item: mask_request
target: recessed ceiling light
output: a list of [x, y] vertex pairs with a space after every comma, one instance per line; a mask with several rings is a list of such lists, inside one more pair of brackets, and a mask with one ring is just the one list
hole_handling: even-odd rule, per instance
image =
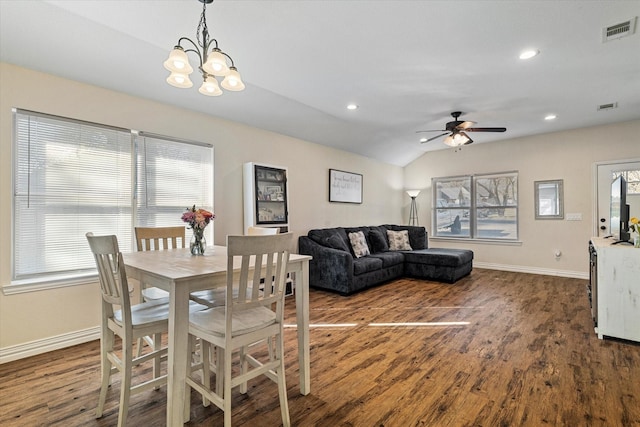
[[554, 120], [558, 117], [554, 114], [549, 114], [545, 116], [544, 120], [550, 121], [553, 120]]
[[523, 59], [528, 59], [532, 58], [536, 56], [540, 53], [539, 50], [525, 50], [527, 51], [524, 51], [520, 54], [519, 58], [525, 60]]
[[347, 107], [348, 110], [354, 110], [358, 109], [359, 106], [357, 104], [351, 103], [352, 104], [348, 104]]

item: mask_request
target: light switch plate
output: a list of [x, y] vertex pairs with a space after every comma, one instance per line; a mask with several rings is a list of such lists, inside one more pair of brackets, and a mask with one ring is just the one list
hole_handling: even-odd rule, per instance
[[580, 213], [567, 213], [566, 216], [566, 220], [569, 221], [581, 221], [582, 219], [582, 214]]

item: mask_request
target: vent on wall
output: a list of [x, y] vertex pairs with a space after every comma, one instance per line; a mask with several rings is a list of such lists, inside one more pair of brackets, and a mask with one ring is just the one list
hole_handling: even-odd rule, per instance
[[635, 33], [637, 16], [626, 21], [603, 28], [603, 42], [606, 42], [624, 37], [629, 36]]
[[603, 104], [598, 106], [597, 109], [597, 111], [601, 111], [614, 109], [618, 107], [617, 101], [613, 103]]

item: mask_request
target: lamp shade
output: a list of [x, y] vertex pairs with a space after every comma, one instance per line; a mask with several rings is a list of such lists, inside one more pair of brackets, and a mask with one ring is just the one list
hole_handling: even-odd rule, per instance
[[467, 144], [467, 143], [472, 142], [468, 136], [466, 134], [462, 133], [455, 133], [455, 134], [451, 136], [447, 136], [444, 141], [445, 144], [452, 147], [456, 147]]
[[225, 76], [229, 74], [230, 70], [227, 64], [227, 58], [223, 55], [219, 49], [214, 49], [208, 56], [206, 61], [203, 65], [204, 71], [210, 74], [217, 76]]
[[180, 88], [189, 88], [193, 86], [192, 82], [189, 78], [188, 74], [185, 74], [177, 72], [172, 72], [166, 80], [169, 84], [175, 87]]
[[406, 193], [412, 198], [413, 198], [417, 197], [420, 192], [420, 190], [407, 190]]
[[225, 89], [231, 91], [241, 91], [246, 88], [241, 79], [240, 75], [235, 67], [231, 67], [229, 72], [221, 83], [221, 86]]
[[204, 95], [211, 96], [219, 96], [223, 93], [218, 84], [217, 80], [212, 76], [207, 76], [203, 83], [199, 89], [199, 92]]
[[183, 49], [179, 47], [175, 47], [171, 52], [168, 59], [163, 64], [166, 69], [172, 72], [185, 74], [187, 75], [194, 71], [190, 64], [186, 53]]

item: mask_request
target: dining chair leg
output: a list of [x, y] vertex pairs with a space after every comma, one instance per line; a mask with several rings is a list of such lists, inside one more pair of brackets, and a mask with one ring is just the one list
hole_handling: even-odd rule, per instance
[[122, 342], [123, 349], [122, 350], [122, 362], [123, 368], [121, 374], [121, 394], [119, 408], [118, 427], [123, 427], [126, 425], [131, 389], [132, 373], [133, 365], [132, 361], [133, 357], [133, 349], [132, 344], [130, 341], [123, 339]]
[[224, 352], [220, 347], [215, 347], [216, 355], [215, 354], [216, 380], [216, 392], [219, 396], [223, 396], [223, 382], [224, 378], [221, 369], [224, 365]]
[[[203, 384], [207, 389], [211, 389], [211, 353], [210, 355], [211, 345], [207, 342], [202, 339], [200, 344], [201, 350], [202, 377]], [[203, 406], [207, 407], [210, 405], [210, 401], [203, 394]]]
[[101, 387], [98, 404], [96, 411], [96, 418], [100, 418], [103, 413], [104, 404], [106, 400], [106, 394], [110, 383], [112, 364], [107, 355], [109, 352], [113, 351], [114, 346], [115, 336], [111, 331], [102, 332], [101, 341]]
[[[247, 352], [247, 348], [248, 347], [245, 346], [241, 347], [239, 352], [240, 362], [240, 375], [244, 375], [248, 370], [248, 364], [246, 356]], [[246, 381], [242, 383], [241, 382], [239, 389], [241, 394], [246, 394], [247, 392], [247, 381]]]
[[232, 365], [232, 355], [230, 354], [225, 354], [224, 358], [224, 362], [223, 375], [224, 376], [223, 383], [224, 393], [223, 391], [224, 421], [224, 427], [231, 427], [231, 401], [232, 403], [231, 389], [232, 371], [231, 373]]
[[276, 354], [279, 359], [279, 365], [277, 374], [278, 380], [278, 388], [282, 419], [283, 423], [283, 427], [290, 427], [290, 417], [288, 405], [284, 360], [284, 345], [282, 331], [276, 338], [277, 343], [276, 346]]
[[[157, 378], [161, 376], [161, 356], [158, 352], [158, 356], [154, 357], [153, 364], [153, 378]], [[154, 352], [158, 351], [162, 349], [162, 334], [154, 334], [153, 339], [153, 350]], [[154, 387], [155, 390], [159, 389], [159, 385], [158, 387]]]

